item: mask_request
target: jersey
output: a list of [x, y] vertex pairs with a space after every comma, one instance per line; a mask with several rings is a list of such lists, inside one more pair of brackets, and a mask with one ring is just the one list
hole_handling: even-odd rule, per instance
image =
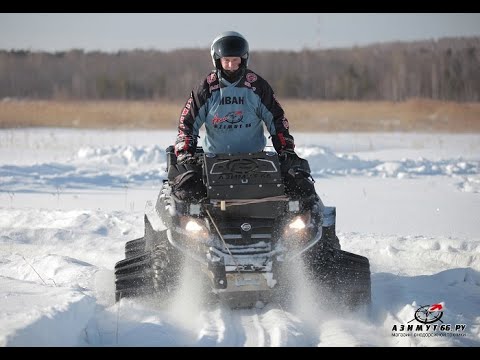
[[191, 93], [180, 115], [175, 146], [176, 155], [187, 152], [194, 154], [196, 150], [200, 127], [205, 126], [205, 135], [202, 146], [205, 153], [230, 153], [257, 152], [263, 150], [266, 145], [266, 139], [264, 133], [265, 127], [271, 136], [273, 144], [277, 152], [287, 149], [294, 150], [294, 139], [289, 133], [289, 123], [285, 116], [284, 111], [275, 97], [273, 90], [267, 81], [250, 69], [240, 69], [244, 72], [237, 81], [231, 83], [223, 78], [219, 78], [217, 70], [212, 71]]

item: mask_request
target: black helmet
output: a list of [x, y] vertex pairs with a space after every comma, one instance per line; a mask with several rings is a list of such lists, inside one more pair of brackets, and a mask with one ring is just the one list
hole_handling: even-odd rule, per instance
[[241, 66], [247, 67], [248, 63], [249, 55], [249, 46], [247, 41], [240, 33], [233, 31], [228, 31], [222, 33], [215, 38], [212, 43], [211, 48], [211, 55], [212, 61], [214, 65], [217, 69], [221, 69], [220, 58], [225, 57], [241, 57]]

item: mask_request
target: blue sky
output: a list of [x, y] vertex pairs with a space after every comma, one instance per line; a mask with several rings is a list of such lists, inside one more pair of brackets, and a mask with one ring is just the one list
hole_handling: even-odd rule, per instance
[[227, 30], [240, 31], [249, 41], [251, 50], [293, 50], [359, 46], [380, 42], [434, 39], [449, 36], [480, 36], [480, 13], [275, 13], [244, 13], [240, 14], [218, 13], [55, 13], [1, 13], [0, 18], [0, 49], [21, 49], [55, 51], [67, 50], [74, 48], [88, 50], [117, 51], [137, 48], [162, 50], [166, 51], [178, 48], [207, 48], [217, 34]]

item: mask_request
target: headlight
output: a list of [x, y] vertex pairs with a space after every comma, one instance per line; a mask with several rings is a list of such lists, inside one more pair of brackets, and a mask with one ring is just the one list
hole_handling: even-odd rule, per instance
[[185, 216], [179, 217], [179, 226], [176, 231], [184, 235], [185, 235], [186, 240], [197, 242], [204, 242], [209, 240], [209, 232], [205, 225], [204, 220], [200, 218], [196, 218]]
[[313, 227], [310, 212], [304, 214], [295, 216], [285, 224], [283, 238], [283, 244], [288, 248], [295, 249], [304, 245], [310, 241], [312, 236], [312, 231]]
[[305, 229], [306, 225], [302, 217], [300, 216], [298, 216], [294, 218], [288, 225], [289, 228], [294, 231], [300, 231], [304, 229]]
[[187, 230], [187, 232], [197, 233], [200, 231], [204, 230], [204, 229], [196, 220], [192, 219], [189, 219], [185, 226], [185, 230]]

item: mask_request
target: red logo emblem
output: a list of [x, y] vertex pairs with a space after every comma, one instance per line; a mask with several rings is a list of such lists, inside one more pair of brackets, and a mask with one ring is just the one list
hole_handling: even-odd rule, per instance
[[207, 83], [209, 84], [213, 83], [216, 79], [216, 75], [217, 74], [214, 73], [210, 74], [207, 78]]
[[256, 81], [257, 80], [257, 76], [253, 73], [248, 73], [246, 76], [246, 80], [250, 83], [252, 83]]
[[439, 304], [435, 304], [431, 306], [431, 307], [427, 310], [431, 312], [436, 311], [442, 311], [443, 307], [442, 304], [438, 303]]

